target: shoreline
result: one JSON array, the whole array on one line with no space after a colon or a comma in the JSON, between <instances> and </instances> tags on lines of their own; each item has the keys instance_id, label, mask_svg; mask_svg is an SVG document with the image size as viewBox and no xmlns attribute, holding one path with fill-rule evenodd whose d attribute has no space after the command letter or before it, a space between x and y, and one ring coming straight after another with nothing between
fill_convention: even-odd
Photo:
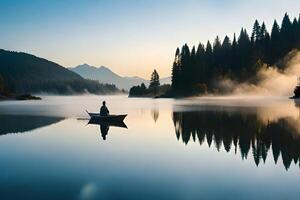
<instances>
[{"instance_id":1,"label":"shoreline","mask_svg":"<svg viewBox=\"0 0 300 200\"><path fill-rule=\"evenodd\" d=\"M0 101L18 101L33 100L42 100L42 98L40 97L29 94L14 94L8 95L0 94Z\"/></svg>"}]
</instances>

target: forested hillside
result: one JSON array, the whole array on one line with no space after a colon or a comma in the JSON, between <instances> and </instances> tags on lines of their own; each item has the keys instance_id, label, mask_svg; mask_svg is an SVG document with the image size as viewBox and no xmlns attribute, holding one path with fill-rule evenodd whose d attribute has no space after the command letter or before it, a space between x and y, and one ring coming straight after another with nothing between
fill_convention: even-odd
<instances>
[{"instance_id":1,"label":"forested hillside","mask_svg":"<svg viewBox=\"0 0 300 200\"><path fill-rule=\"evenodd\" d=\"M0 73L1 87L5 87L8 90L15 93L38 93L43 92L65 94L89 92L92 93L108 93L117 92L118 90L114 85L106 84L100 84L99 82L85 79L73 72L53 62L25 53L0 50Z\"/></svg>"},{"instance_id":2,"label":"forested hillside","mask_svg":"<svg viewBox=\"0 0 300 200\"><path fill-rule=\"evenodd\" d=\"M285 14L280 27L275 19L270 33L268 31L264 22L260 23L256 20L253 26L252 33L249 35L246 29L242 28L238 36L234 34L232 41L227 35L222 42L218 35L212 44L209 40L205 46L201 43L196 47L190 48L187 44L183 45L181 49L177 48L174 62L172 70L172 89L173 93L187 95L206 92L219 92L216 83L219 79L228 78L241 82L248 80L255 76L258 70L262 67L263 63L270 65L276 65L281 71L285 67L278 62L289 52L294 49L300 49L300 17L291 21L287 13Z\"/></svg>"}]
</instances>

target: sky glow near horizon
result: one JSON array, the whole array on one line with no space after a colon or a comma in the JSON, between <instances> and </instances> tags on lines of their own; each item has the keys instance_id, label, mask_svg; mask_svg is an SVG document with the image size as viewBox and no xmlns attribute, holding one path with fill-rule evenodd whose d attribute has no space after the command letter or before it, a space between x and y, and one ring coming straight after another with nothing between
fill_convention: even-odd
<instances>
[{"instance_id":1,"label":"sky glow near horizon","mask_svg":"<svg viewBox=\"0 0 300 200\"><path fill-rule=\"evenodd\" d=\"M0 0L0 48L16 51L22 51L36 55L58 63L66 67L73 67L80 64L85 63L95 66L106 66L117 73L124 76L140 76L148 79L153 69L157 69L161 77L170 76L173 59L176 48L186 43L191 46L201 42L206 44L207 40L213 41L218 34L222 40L226 34L232 38L233 33L239 33L242 26L250 32L255 19L266 22L269 31L275 18L281 25L281 19L286 11L292 19L299 16L300 1L294 0L266 0L262 2L258 0L249 1L243 0L205 0L201 1L193 0L180 1L162 0L125 0L98 0L83 1L77 0L45 0L41 1L35 0Z\"/></svg>"}]
</instances>

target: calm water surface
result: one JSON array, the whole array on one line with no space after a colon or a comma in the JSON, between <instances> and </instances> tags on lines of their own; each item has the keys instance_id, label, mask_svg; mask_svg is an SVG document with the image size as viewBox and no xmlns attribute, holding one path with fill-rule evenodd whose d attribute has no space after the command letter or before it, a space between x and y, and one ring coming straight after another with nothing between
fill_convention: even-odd
<instances>
[{"instance_id":1,"label":"calm water surface","mask_svg":"<svg viewBox=\"0 0 300 200\"><path fill-rule=\"evenodd\" d=\"M131 199L176 199L299 199L300 171L299 165L300 153L300 103L284 98L203 98L182 100L129 98L122 96L71 96L65 97L45 96L42 101L21 101L0 102L0 199L64 199ZM109 126L88 124L86 110L97 112L102 100L106 100L111 112L116 114L127 113L124 125L115 124Z\"/></svg>"}]
</instances>

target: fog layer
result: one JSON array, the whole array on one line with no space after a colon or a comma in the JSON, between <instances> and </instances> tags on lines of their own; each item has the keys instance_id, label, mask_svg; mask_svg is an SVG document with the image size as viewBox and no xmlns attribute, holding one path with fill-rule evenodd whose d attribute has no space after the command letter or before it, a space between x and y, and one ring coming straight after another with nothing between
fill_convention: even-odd
<instances>
[{"instance_id":1,"label":"fog layer","mask_svg":"<svg viewBox=\"0 0 300 200\"><path fill-rule=\"evenodd\" d=\"M224 79L219 83L221 88L224 90L231 91L233 95L249 95L272 96L293 96L293 91L297 83L297 76L300 75L300 52L295 50L289 53L279 65L284 66L284 70L280 70L277 66L267 66L265 65L262 69L258 71L255 83L246 82L242 83L238 83L230 79Z\"/></svg>"}]
</instances>

